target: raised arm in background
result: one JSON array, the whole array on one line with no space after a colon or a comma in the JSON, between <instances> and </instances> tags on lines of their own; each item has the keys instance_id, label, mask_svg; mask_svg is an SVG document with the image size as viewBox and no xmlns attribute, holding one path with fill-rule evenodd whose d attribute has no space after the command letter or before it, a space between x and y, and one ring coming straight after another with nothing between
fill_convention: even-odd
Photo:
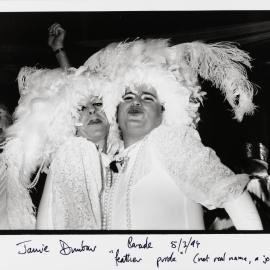
<instances>
[{"instance_id":1,"label":"raised arm in background","mask_svg":"<svg viewBox=\"0 0 270 270\"><path fill-rule=\"evenodd\" d=\"M64 49L64 41L66 32L59 23L54 23L54 24L50 26L48 30L49 32L48 40L48 44L56 55L56 58L61 68L65 70L66 69L70 68L71 66L69 62L68 58Z\"/></svg>"}]
</instances>

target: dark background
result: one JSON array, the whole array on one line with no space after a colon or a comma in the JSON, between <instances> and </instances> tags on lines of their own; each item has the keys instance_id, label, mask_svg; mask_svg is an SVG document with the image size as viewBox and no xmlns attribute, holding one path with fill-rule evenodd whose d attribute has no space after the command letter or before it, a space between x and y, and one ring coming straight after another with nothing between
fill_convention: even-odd
<instances>
[{"instance_id":1,"label":"dark background","mask_svg":"<svg viewBox=\"0 0 270 270\"><path fill-rule=\"evenodd\" d=\"M260 107L254 117L247 117L241 124L232 119L232 114L229 107L217 90L204 81L203 86L208 92L208 96L201 110L201 121L199 129L204 143L214 148L223 161L233 169L237 167L237 163L241 160L242 146L245 141L257 140L261 141L268 146L269 124L268 126L269 113L268 109L270 76L269 75L270 61L269 57L270 39L270 11L173 11L169 12L37 12L32 13L22 12L0 13L0 101L6 104L12 113L15 108L19 97L16 79L19 69L23 66L36 66L44 68L53 68L58 66L54 55L47 44L48 28L53 22L59 22L67 31L65 43L65 49L73 66L77 67L84 63L90 55L111 42L137 38L171 38L172 44L197 40L202 40L207 42L222 41L236 41L241 48L249 52L253 59L253 68L249 75L251 80L261 87L260 88L254 102Z\"/></svg>"}]
</instances>

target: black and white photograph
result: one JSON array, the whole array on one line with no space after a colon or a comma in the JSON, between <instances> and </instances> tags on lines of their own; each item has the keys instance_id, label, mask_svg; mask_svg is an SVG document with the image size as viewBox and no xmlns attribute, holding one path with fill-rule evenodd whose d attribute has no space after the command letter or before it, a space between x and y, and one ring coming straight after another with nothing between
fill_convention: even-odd
<instances>
[{"instance_id":1,"label":"black and white photograph","mask_svg":"<svg viewBox=\"0 0 270 270\"><path fill-rule=\"evenodd\" d=\"M139 11L46 11L0 12L0 19L0 192L0 234L21 233L83 232L87 234L135 233L182 233L213 234L266 233L270 231L269 123L270 79L270 10L195 10ZM133 247L142 247L129 239L127 244ZM144 247L152 248L147 238Z\"/></svg>"}]
</instances>

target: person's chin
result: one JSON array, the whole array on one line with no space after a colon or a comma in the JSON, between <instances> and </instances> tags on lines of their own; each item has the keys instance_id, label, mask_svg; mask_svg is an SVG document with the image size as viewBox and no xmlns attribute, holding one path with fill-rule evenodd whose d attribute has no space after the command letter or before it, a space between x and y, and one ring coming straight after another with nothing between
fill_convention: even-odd
<instances>
[{"instance_id":1,"label":"person's chin","mask_svg":"<svg viewBox=\"0 0 270 270\"><path fill-rule=\"evenodd\" d=\"M100 123L96 124L88 124L88 125L83 127L82 129L81 127L81 133L90 134L98 132L102 133L106 132L107 128L106 127L103 123Z\"/></svg>"},{"instance_id":2,"label":"person's chin","mask_svg":"<svg viewBox=\"0 0 270 270\"><path fill-rule=\"evenodd\" d=\"M107 133L103 130L91 130L93 131L88 131L85 137L92 142L95 143L104 139L105 137L106 139Z\"/></svg>"},{"instance_id":3,"label":"person's chin","mask_svg":"<svg viewBox=\"0 0 270 270\"><path fill-rule=\"evenodd\" d=\"M137 119L134 119L127 122L127 128L131 130L135 130L133 131L143 129L145 128L145 122L141 120Z\"/></svg>"}]
</instances>

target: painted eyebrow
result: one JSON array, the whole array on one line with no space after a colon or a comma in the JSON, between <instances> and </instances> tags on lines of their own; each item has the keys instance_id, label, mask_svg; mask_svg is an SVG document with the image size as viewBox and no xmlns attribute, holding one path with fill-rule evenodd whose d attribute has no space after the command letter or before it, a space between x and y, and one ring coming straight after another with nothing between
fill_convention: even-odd
<instances>
[{"instance_id":1,"label":"painted eyebrow","mask_svg":"<svg viewBox=\"0 0 270 270\"><path fill-rule=\"evenodd\" d=\"M123 96L122 94L122 98L128 95L134 95L135 97L135 93L131 92L129 92L125 93Z\"/></svg>"},{"instance_id":2,"label":"painted eyebrow","mask_svg":"<svg viewBox=\"0 0 270 270\"><path fill-rule=\"evenodd\" d=\"M144 92L143 90L142 95L149 95L155 98L156 100L157 98L158 97L153 94L148 92Z\"/></svg>"}]
</instances>

